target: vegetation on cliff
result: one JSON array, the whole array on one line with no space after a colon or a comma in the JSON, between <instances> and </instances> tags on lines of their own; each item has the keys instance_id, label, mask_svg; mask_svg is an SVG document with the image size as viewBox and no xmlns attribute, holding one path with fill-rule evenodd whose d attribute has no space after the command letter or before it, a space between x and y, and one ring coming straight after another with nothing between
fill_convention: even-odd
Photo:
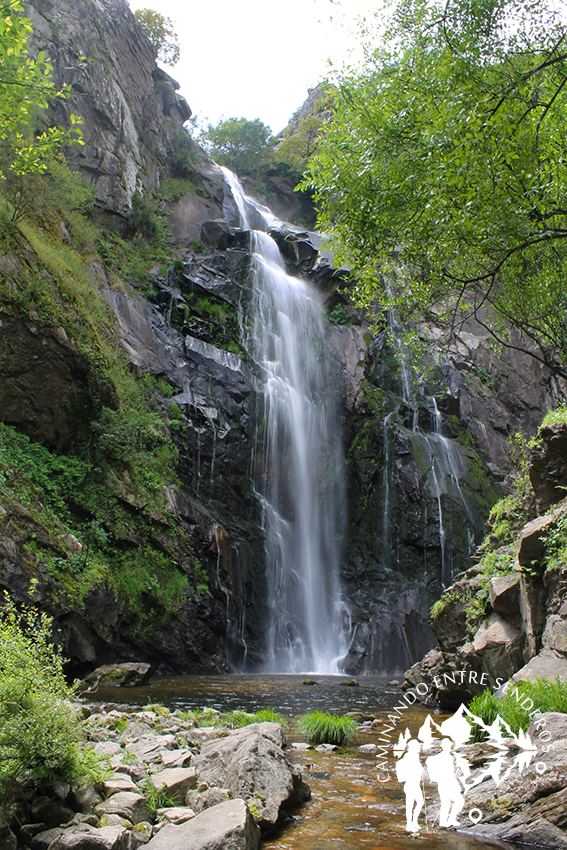
<instances>
[{"instance_id":1,"label":"vegetation on cliff","mask_svg":"<svg viewBox=\"0 0 567 850\"><path fill-rule=\"evenodd\" d=\"M103 586L120 602L128 628L141 637L160 627L177 608L189 583L206 588L206 575L193 559L190 532L179 527L171 510L168 489L177 486L176 410L166 402L173 390L166 381L135 374L119 346L116 321L104 299L103 290L124 289L126 279L149 289L148 267L169 260L163 212L157 201L134 195L133 209L124 237L99 227L93 192L55 150L70 134L48 131L24 148L22 141L33 120L42 122L41 109L56 93L47 59L32 60L27 52L28 20L21 17L19 3L6 4L0 30L0 49L7 59L0 88L0 137L6 141L1 153L4 176L0 190L0 311L15 322L32 322L33 334L59 339L76 367L73 397L66 406L66 432L54 446L37 425L34 440L9 425L0 424L0 492L5 508L1 524L22 543L30 589L48 583L46 604L53 610L64 604L84 611L89 592ZM0 364L4 378L14 373L15 339L6 338L0 349Z\"/></svg>"}]
</instances>

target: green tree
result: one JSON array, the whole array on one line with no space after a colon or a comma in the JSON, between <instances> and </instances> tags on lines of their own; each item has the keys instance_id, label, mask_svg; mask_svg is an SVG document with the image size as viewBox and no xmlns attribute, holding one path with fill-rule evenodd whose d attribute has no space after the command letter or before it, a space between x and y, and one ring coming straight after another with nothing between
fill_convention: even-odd
<instances>
[{"instance_id":1,"label":"green tree","mask_svg":"<svg viewBox=\"0 0 567 850\"><path fill-rule=\"evenodd\" d=\"M259 119L250 121L244 118L232 118L222 119L215 125L209 124L207 128L200 134L199 139L210 155L218 164L226 166L239 174L256 174L261 166L265 164L272 158L275 141L270 128Z\"/></svg>"},{"instance_id":2,"label":"green tree","mask_svg":"<svg viewBox=\"0 0 567 850\"><path fill-rule=\"evenodd\" d=\"M409 312L444 314L451 332L473 316L500 342L526 350L561 376L567 375L567 204L567 26L549 6L529 0L401 0L395 8L385 47L366 42L366 65L361 72L346 72L340 77L334 115L322 135L308 182L315 190L321 209L320 226L331 232L342 259L351 264L360 282L356 293L362 302L384 293L377 270L402 269L403 291L398 291L398 306Z\"/></svg>"},{"instance_id":3,"label":"green tree","mask_svg":"<svg viewBox=\"0 0 567 850\"><path fill-rule=\"evenodd\" d=\"M68 96L69 89L58 90L53 83L51 74L52 68L43 52L35 59L30 56L28 49L28 38L32 31L29 19L21 16L22 8L21 0L9 0L0 3L0 151L2 155L2 168L8 168L18 174L45 171L50 157L65 143L83 144L79 128L80 119L71 115L72 130L51 127L31 139L26 132L36 108L46 108L51 98Z\"/></svg>"},{"instance_id":4,"label":"green tree","mask_svg":"<svg viewBox=\"0 0 567 850\"><path fill-rule=\"evenodd\" d=\"M134 11L135 17L144 30L150 42L156 53L158 60L170 66L174 66L180 60L180 49L178 36L174 28L172 20L151 9L145 8Z\"/></svg>"},{"instance_id":5,"label":"green tree","mask_svg":"<svg viewBox=\"0 0 567 850\"><path fill-rule=\"evenodd\" d=\"M0 796L13 781L38 782L47 779L70 780L80 772L79 733L76 711L71 702L75 693L66 683L63 673L63 659L51 640L51 619L33 609L20 613L5 592L0 611Z\"/></svg>"}]
</instances>

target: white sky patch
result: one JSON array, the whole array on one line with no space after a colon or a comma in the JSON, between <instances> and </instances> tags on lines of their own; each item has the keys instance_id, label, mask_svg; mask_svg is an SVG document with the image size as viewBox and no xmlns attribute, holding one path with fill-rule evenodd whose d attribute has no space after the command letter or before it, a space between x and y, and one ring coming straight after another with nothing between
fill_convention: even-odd
<instances>
[{"instance_id":1,"label":"white sky patch","mask_svg":"<svg viewBox=\"0 0 567 850\"><path fill-rule=\"evenodd\" d=\"M165 68L181 85L180 93L185 97L199 121L216 123L222 117L259 118L276 133L285 127L292 115L306 99L309 90L328 74L328 58L336 65L342 65L357 46L357 18L371 13L376 4L370 0L284 0L277 3L261 0L131 0L131 9L150 8L172 19L180 40L181 60L174 68Z\"/></svg>"}]
</instances>

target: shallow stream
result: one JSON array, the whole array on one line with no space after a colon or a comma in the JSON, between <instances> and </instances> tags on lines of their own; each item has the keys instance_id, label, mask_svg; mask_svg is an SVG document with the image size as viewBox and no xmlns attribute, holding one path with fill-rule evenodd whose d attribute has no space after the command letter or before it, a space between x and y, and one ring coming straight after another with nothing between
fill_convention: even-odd
<instances>
[{"instance_id":1,"label":"shallow stream","mask_svg":"<svg viewBox=\"0 0 567 850\"><path fill-rule=\"evenodd\" d=\"M264 839L262 847L272 850L435 850L442 847L448 850L477 850L497 846L511 850L514 845L478 840L469 835L424 824L420 833L413 836L405 833L405 801L402 787L396 779L384 784L378 782L377 755L359 753L357 746L367 743L379 743L380 729L360 732L355 746L342 748L330 753L289 750L290 758L299 765L312 791L312 800L292 813L293 820ZM149 702L160 702L172 709L199 709L208 706L224 712L240 708L251 712L270 707L279 712L287 721L287 738L290 742L303 740L294 727L297 716L314 709L344 714L352 710L378 717L399 702L400 689L385 678L365 677L357 680L357 686L348 686L345 679L337 676L279 675L232 675L228 676L188 676L155 679L149 686L124 690L108 687L98 689L95 699L105 702L144 705ZM407 712L407 725L414 735L429 713L426 709L414 708ZM435 796L434 786L425 786L426 810Z\"/></svg>"}]
</instances>

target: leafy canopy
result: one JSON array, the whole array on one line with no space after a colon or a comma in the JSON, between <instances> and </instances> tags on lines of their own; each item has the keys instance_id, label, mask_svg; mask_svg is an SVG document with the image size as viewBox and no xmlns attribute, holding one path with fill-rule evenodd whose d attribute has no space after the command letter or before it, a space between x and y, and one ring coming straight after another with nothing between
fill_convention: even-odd
<instances>
[{"instance_id":1,"label":"leafy canopy","mask_svg":"<svg viewBox=\"0 0 567 850\"><path fill-rule=\"evenodd\" d=\"M563 376L567 374L567 204L567 26L550 6L539 0L400 0L393 10L390 28L379 47L371 30L366 30L365 66L347 70L339 76L333 118L322 130L307 184L315 189L321 211L320 226L331 233L342 261L350 263L360 282L356 293L362 303L380 296L388 302L378 271L402 270L403 290L397 289L398 308L421 315L433 308L447 319L451 333L472 316L486 326L497 340L522 349L527 346L535 357Z\"/></svg>"},{"instance_id":2,"label":"leafy canopy","mask_svg":"<svg viewBox=\"0 0 567 850\"><path fill-rule=\"evenodd\" d=\"M158 60L170 66L174 66L180 60L180 49L178 36L174 29L174 25L171 19L151 9L145 8L134 11L135 17L144 30L150 42L156 53Z\"/></svg>"},{"instance_id":3,"label":"leafy canopy","mask_svg":"<svg viewBox=\"0 0 567 850\"><path fill-rule=\"evenodd\" d=\"M75 115L71 115L72 130L51 127L33 139L26 136L25 129L30 123L34 110L46 108L50 99L69 96L69 89L58 90L53 83L51 75L52 68L42 51L35 60L28 53L28 39L32 31L29 19L20 16L23 8L20 0L9 0L0 3L0 149L4 166L16 173L45 172L47 160L65 143L83 144L78 126L82 122Z\"/></svg>"},{"instance_id":4,"label":"leafy canopy","mask_svg":"<svg viewBox=\"0 0 567 850\"><path fill-rule=\"evenodd\" d=\"M270 128L259 119L250 120L232 117L227 119L221 119L216 125L210 124L200 135L199 139L209 154L218 164L226 166L239 174L256 174L261 166L269 161L272 155L275 141Z\"/></svg>"}]
</instances>

